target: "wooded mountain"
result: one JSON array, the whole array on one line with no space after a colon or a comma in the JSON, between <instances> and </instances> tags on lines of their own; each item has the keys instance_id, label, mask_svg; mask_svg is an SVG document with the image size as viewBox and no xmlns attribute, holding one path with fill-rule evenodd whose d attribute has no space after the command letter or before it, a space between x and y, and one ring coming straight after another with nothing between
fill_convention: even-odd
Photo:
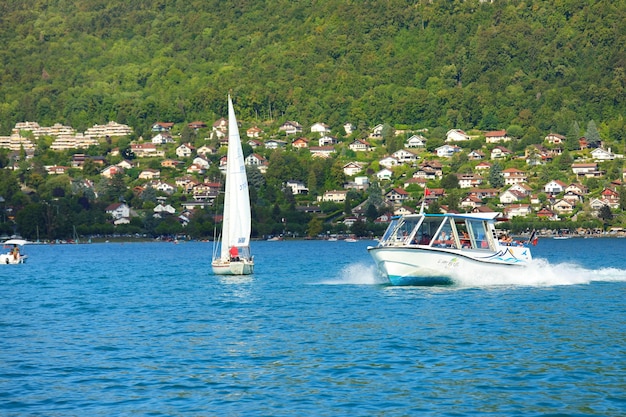
<instances>
[{"instance_id":1,"label":"wooded mountain","mask_svg":"<svg viewBox=\"0 0 626 417\"><path fill-rule=\"evenodd\" d=\"M349 0L26 0L0 2L0 63L0 134L8 134L17 121L37 120L41 125L68 124L81 131L94 124L113 120L133 126L138 135L143 135L155 121L212 121L226 114L225 97L229 90L236 100L240 119L279 123L293 119L306 126L321 120L336 129L348 120L363 129L379 123L425 127L497 129L520 125L526 136L541 136L548 130L566 134L573 122L597 121L603 134L622 141L626 108L626 0L608 1L555 0L550 2L523 0L465 1Z\"/></svg>"}]
</instances>

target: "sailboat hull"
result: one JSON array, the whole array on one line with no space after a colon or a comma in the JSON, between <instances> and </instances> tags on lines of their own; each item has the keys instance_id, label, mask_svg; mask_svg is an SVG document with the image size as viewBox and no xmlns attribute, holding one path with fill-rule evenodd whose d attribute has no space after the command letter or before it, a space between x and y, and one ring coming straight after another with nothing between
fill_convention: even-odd
<instances>
[{"instance_id":1,"label":"sailboat hull","mask_svg":"<svg viewBox=\"0 0 626 417\"><path fill-rule=\"evenodd\" d=\"M240 261L234 261L232 262L228 261L224 262L219 260L212 263L212 270L215 275L248 275L253 274L254 266L254 262L246 260Z\"/></svg>"}]
</instances>

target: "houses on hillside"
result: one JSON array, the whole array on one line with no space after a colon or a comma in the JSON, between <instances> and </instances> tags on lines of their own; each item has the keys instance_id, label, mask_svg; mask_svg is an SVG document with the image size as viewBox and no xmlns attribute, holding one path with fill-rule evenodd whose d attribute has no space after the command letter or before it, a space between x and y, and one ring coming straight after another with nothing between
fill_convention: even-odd
<instances>
[{"instance_id":1,"label":"houses on hillside","mask_svg":"<svg viewBox=\"0 0 626 417\"><path fill-rule=\"evenodd\" d=\"M558 178L539 183L537 169L562 154L566 138L556 133L546 135L542 144L534 144L521 151L515 140L504 130L468 133L459 129L450 129L444 138L438 138L442 146L428 146L428 139L421 134L388 130L381 123L369 131L356 134L354 125L348 123L335 129L323 122L317 122L310 126L310 135L297 121L287 121L278 127L279 134L267 134L255 125L247 129L246 166L256 168L264 175L270 165L272 152L295 152L315 158L341 158L342 163L335 166L345 177L344 189L330 190L309 190L302 181L290 180L283 184L295 196L304 196L314 192L319 202L343 203L348 190L365 191L371 183L378 182L385 202L397 211L415 207L425 198L425 202L444 201L448 196L445 190L425 196L420 191L438 183L445 175L454 174L463 193L457 206L465 210L499 209L510 216L535 215L548 219L562 218L575 212L582 207L619 207L619 185L607 186L602 195L592 194L580 182L605 178L608 165L624 157L603 146L579 152L575 161L561 177L576 178L572 183ZM227 162L223 146L227 146L227 119L221 118L210 124L198 121L187 125L195 131L210 130L209 142L182 139L172 122L156 122L150 127L151 137L146 140L139 138L132 140L126 150L116 150L126 158L115 164L106 163L113 154L96 157L75 153L70 164L45 166L46 172L51 175L71 175L72 170L96 167L103 178L113 178L118 175L132 176L138 183L137 192L142 188L151 187L170 195L177 191L190 195L185 207L204 207L212 202L217 195L220 185L206 188L206 176L218 167L223 171ZM113 122L101 126L95 125L84 133L77 133L71 127L58 124L45 129L33 122L17 123L11 137L0 137L0 146L16 152L34 153L36 138L43 136L55 137L49 149L62 150L87 148L111 141L111 137L128 137L133 130ZM488 190L490 173L496 164L509 167L501 171L503 187L495 192L481 192L475 190ZM385 137L401 134L400 148L386 154ZM464 161L463 172L452 172L450 165L460 160ZM179 182L167 181L175 173L184 174ZM351 136L341 137L342 127ZM131 157L122 151L131 151ZM160 215L170 210L160 210Z\"/></svg>"}]
</instances>

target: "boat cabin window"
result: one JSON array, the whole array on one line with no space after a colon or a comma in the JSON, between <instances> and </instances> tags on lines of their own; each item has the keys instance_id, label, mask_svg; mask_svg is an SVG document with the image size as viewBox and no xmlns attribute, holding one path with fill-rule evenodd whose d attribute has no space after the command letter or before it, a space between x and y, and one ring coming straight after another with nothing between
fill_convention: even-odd
<instances>
[{"instance_id":1,"label":"boat cabin window","mask_svg":"<svg viewBox=\"0 0 626 417\"><path fill-rule=\"evenodd\" d=\"M390 240L397 228L399 220L397 217L396 219L392 219L383 236L382 237L381 242L386 242Z\"/></svg>"},{"instance_id":2,"label":"boat cabin window","mask_svg":"<svg viewBox=\"0 0 626 417\"><path fill-rule=\"evenodd\" d=\"M396 219L393 219L382 237L381 242L392 245L397 244L409 244L415 228L419 222L419 218L400 218Z\"/></svg>"},{"instance_id":3,"label":"boat cabin window","mask_svg":"<svg viewBox=\"0 0 626 417\"><path fill-rule=\"evenodd\" d=\"M487 237L487 231L485 227L485 222L481 220L467 220L466 222L468 233L470 239L471 247L477 249L489 249L489 241Z\"/></svg>"},{"instance_id":4,"label":"boat cabin window","mask_svg":"<svg viewBox=\"0 0 626 417\"><path fill-rule=\"evenodd\" d=\"M462 249L472 249L472 242L468 233L467 229L466 220L457 221L455 224L460 245Z\"/></svg>"},{"instance_id":5,"label":"boat cabin window","mask_svg":"<svg viewBox=\"0 0 626 417\"><path fill-rule=\"evenodd\" d=\"M453 233L452 228L451 219L446 219L432 243L432 246L450 248L457 248L456 240Z\"/></svg>"},{"instance_id":6,"label":"boat cabin window","mask_svg":"<svg viewBox=\"0 0 626 417\"><path fill-rule=\"evenodd\" d=\"M420 226L416 232L414 237L412 243L416 244L425 245L429 245L431 242L433 236L436 232L440 225L442 220L441 218L432 218L426 217L423 221Z\"/></svg>"}]
</instances>

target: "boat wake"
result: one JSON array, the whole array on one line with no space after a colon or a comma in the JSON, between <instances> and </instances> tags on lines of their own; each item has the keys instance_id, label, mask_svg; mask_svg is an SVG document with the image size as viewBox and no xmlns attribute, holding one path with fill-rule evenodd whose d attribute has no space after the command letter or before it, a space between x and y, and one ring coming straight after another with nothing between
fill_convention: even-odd
<instances>
[{"instance_id":1,"label":"boat wake","mask_svg":"<svg viewBox=\"0 0 626 417\"><path fill-rule=\"evenodd\" d=\"M388 284L387 279L379 274L375 265L363 263L358 263L345 266L339 273L337 277L332 279L326 280L321 282L322 284L331 285L381 285Z\"/></svg>"},{"instance_id":2,"label":"boat wake","mask_svg":"<svg viewBox=\"0 0 626 417\"><path fill-rule=\"evenodd\" d=\"M465 269L455 274L453 281L455 286L468 287L513 286L531 286L535 287L546 286L576 285L587 284L594 282L626 281L626 270L614 268L589 269L572 263L551 264L543 259L535 259L527 266L523 268L512 268L505 270L492 268L488 266Z\"/></svg>"},{"instance_id":3,"label":"boat wake","mask_svg":"<svg viewBox=\"0 0 626 417\"><path fill-rule=\"evenodd\" d=\"M451 286L457 288L519 286L541 287L588 284L595 282L626 282L626 270L615 268L590 269L571 263L550 264L546 259L534 259L531 264L523 268L512 268L506 269L483 266L472 268L465 268L461 271L456 272L453 277ZM363 263L354 263L346 266L338 273L337 277L319 282L328 285L384 285L389 284L386 278L380 275L374 265Z\"/></svg>"}]
</instances>

